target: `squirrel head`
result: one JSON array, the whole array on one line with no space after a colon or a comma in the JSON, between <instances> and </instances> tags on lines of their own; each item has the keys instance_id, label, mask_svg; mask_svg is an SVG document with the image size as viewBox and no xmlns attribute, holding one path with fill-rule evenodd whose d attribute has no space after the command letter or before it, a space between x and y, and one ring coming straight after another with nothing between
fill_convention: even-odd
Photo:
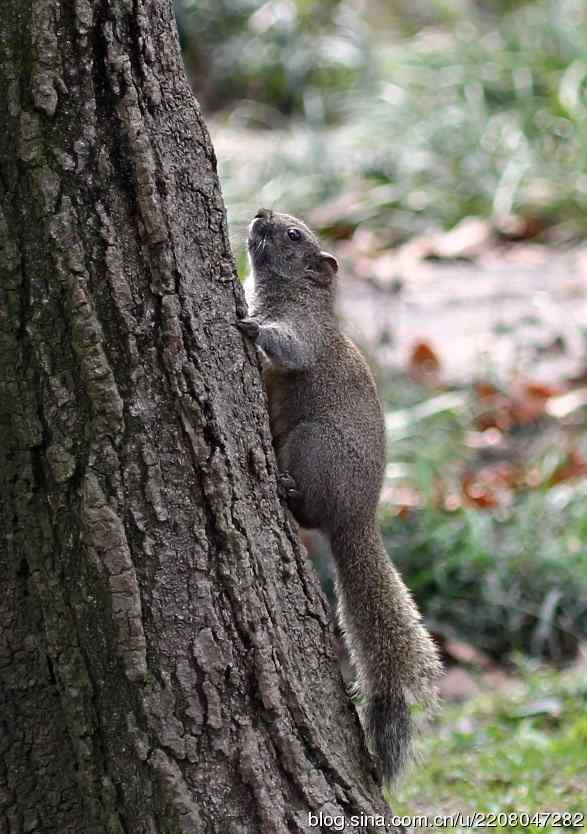
<instances>
[{"instance_id":1,"label":"squirrel head","mask_svg":"<svg viewBox=\"0 0 587 834\"><path fill-rule=\"evenodd\" d=\"M294 282L298 286L303 282L326 289L332 289L338 268L336 257L321 249L319 240L303 222L290 215L260 208L249 227L248 244L249 256L257 284L279 281Z\"/></svg>"}]
</instances>

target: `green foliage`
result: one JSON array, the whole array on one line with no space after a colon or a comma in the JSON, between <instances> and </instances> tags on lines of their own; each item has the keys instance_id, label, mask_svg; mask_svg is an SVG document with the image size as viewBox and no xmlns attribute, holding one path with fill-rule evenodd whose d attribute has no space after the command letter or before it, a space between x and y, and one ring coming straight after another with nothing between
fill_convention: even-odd
<instances>
[{"instance_id":1,"label":"green foliage","mask_svg":"<svg viewBox=\"0 0 587 834\"><path fill-rule=\"evenodd\" d=\"M557 659L573 653L580 638L587 633L587 522L584 511L587 489L569 491L565 484L546 492L520 494L510 509L491 512L470 508L448 513L430 508L413 514L405 520L388 521L385 528L390 553L422 608L429 623L443 633L465 639L498 658L515 650Z\"/></svg>"},{"instance_id":2,"label":"green foliage","mask_svg":"<svg viewBox=\"0 0 587 834\"><path fill-rule=\"evenodd\" d=\"M331 51L330 41L315 49L315 38L345 38L343 30L323 28L301 15L296 20L301 32L291 34L263 65L246 67L246 52L236 51L245 63L226 74L232 84L247 80L248 89L239 92L291 112L303 108L304 125L268 116L263 123L272 127L262 147L252 148L253 137L244 130L249 110L240 106L239 141L225 146L220 128L213 131L219 143L223 184L232 219L240 223L259 200L305 215L332 198L341 198L339 208L328 215L348 227L367 221L384 229L390 242L432 225L450 227L465 215L476 214L493 218L498 226L507 225L512 215L537 217L547 223L569 223L571 233L585 231L587 210L587 74L584 45L587 41L587 8L581 0L535 0L501 16L462 11L460 15L447 16L444 26L427 27L406 39L396 29L390 38L365 18L354 57L343 70L336 56L347 54L344 49ZM338 69L325 85L313 62L327 60L332 56ZM280 105L270 79L290 90ZM265 51L255 48L256 61L264 62ZM291 69L289 62L305 64L305 68ZM336 124L321 117L335 113ZM346 7L342 2L336 9L339 16Z\"/></svg>"},{"instance_id":3,"label":"green foliage","mask_svg":"<svg viewBox=\"0 0 587 834\"><path fill-rule=\"evenodd\" d=\"M279 114L302 113L306 119L319 122L336 111L335 92L355 85L365 73L367 65L365 30L351 2L343 0L265 0L229 0L200 2L184 0L181 4L184 41L196 92L212 107L239 100L248 100L253 110L253 118L265 125L279 118Z\"/></svg>"},{"instance_id":4,"label":"green foliage","mask_svg":"<svg viewBox=\"0 0 587 834\"><path fill-rule=\"evenodd\" d=\"M515 211L547 214L552 219L583 214L587 205L587 66L584 59L584 46L587 36L587 10L581 0L543 0L510 14L488 29L474 17L458 24L450 34L424 32L404 45L379 49L379 81L374 95L359 101L349 99L348 121L363 127L362 137L386 137L389 151L381 153L367 173L373 181L394 183L398 198L389 205L432 215L448 227L467 214L494 215L499 222Z\"/></svg>"},{"instance_id":5,"label":"green foliage","mask_svg":"<svg viewBox=\"0 0 587 834\"><path fill-rule=\"evenodd\" d=\"M474 410L466 392L450 392L388 413L387 424L391 463L388 469L389 484L408 482L421 498L421 506L403 517L383 511L383 531L390 554L416 598L430 625L441 633L469 641L497 658L515 651L557 659L573 654L587 630L587 517L585 513L587 481L570 481L553 486L546 479L542 487L531 490L519 488L508 494L508 500L492 508L481 509L463 502L454 512L447 511L438 499L439 487L445 493L460 493L463 467L471 462L472 452L463 441ZM532 465L547 475L552 471L552 449L548 449ZM416 393L408 387L408 399Z\"/></svg>"},{"instance_id":6,"label":"green foliage","mask_svg":"<svg viewBox=\"0 0 587 834\"><path fill-rule=\"evenodd\" d=\"M448 814L480 812L485 813L530 813L554 811L585 814L587 790L584 765L587 718L585 703L587 696L587 676L576 672L562 675L526 665L522 679L514 682L514 692L485 694L463 705L446 707L435 730L422 739L423 755L421 763L408 774L403 786L389 798L395 814ZM508 821L490 829L496 831L549 832L579 830L582 826L562 825L558 827L544 818L546 824L525 826ZM451 831L486 830L487 826L457 827Z\"/></svg>"}]
</instances>

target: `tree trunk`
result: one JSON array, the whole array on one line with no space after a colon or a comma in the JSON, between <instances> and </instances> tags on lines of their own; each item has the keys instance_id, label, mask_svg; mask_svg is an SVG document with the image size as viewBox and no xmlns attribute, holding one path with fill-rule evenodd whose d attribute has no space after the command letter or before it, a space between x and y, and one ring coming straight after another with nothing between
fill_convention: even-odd
<instances>
[{"instance_id":1,"label":"tree trunk","mask_svg":"<svg viewBox=\"0 0 587 834\"><path fill-rule=\"evenodd\" d=\"M329 612L276 493L275 465L256 357L232 325L244 302L234 271L212 145L183 73L170 0L3 0L0 15L0 102L4 127L0 135L1 368L0 423L2 549L0 555L0 834L81 834L178 832L260 834L315 831L308 813L339 816L384 814L354 709L344 692L333 651ZM364 823L348 831L384 831L383 825Z\"/></svg>"}]
</instances>

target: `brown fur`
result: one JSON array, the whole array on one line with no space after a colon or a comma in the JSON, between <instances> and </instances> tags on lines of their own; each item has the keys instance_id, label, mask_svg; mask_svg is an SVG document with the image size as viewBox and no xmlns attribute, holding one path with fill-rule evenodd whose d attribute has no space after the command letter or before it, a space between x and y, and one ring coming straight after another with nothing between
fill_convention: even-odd
<instances>
[{"instance_id":1,"label":"brown fur","mask_svg":"<svg viewBox=\"0 0 587 834\"><path fill-rule=\"evenodd\" d=\"M383 415L374 380L363 357L353 342L340 333L334 310L337 263L331 255L321 252L318 240L304 224L292 216L261 210L250 228L249 247L255 283L251 317L240 324L244 332L254 339L266 360L265 381L269 400L272 432L280 471L293 477L296 491L291 493L290 506L300 525L321 530L329 538L336 564L339 617L358 676L357 686L365 701L363 720L366 736L379 761L385 782L393 779L407 760L412 727L411 704L430 707L436 700L436 683L441 671L437 652L405 585L386 554L376 525L376 512L383 479L385 444ZM291 241L289 232L296 228L302 237Z\"/></svg>"}]
</instances>

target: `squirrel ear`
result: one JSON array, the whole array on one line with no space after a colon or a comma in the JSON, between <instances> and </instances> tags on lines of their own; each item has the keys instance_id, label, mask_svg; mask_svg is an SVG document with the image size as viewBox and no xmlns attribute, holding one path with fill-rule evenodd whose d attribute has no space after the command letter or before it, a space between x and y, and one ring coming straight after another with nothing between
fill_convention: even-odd
<instances>
[{"instance_id":1,"label":"squirrel ear","mask_svg":"<svg viewBox=\"0 0 587 834\"><path fill-rule=\"evenodd\" d=\"M321 251L320 254L322 265L334 275L338 272L338 262L336 258L331 254L325 251Z\"/></svg>"}]
</instances>

